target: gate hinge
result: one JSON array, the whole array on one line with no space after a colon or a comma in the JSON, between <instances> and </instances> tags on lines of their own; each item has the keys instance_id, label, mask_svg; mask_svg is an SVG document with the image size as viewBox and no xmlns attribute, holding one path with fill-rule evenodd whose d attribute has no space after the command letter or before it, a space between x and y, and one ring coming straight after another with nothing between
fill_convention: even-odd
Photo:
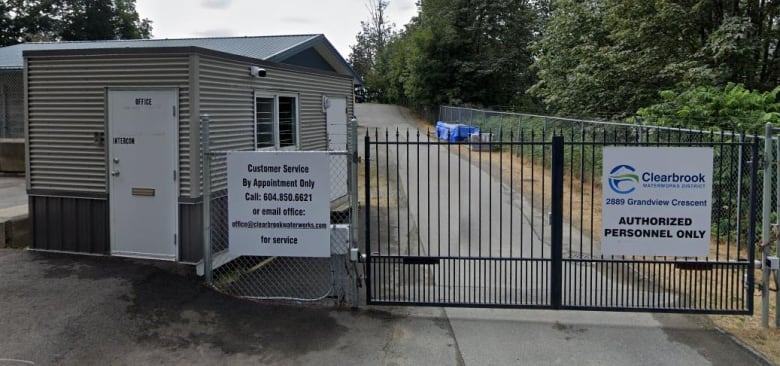
<instances>
[{"instance_id":1,"label":"gate hinge","mask_svg":"<svg viewBox=\"0 0 780 366\"><path fill-rule=\"evenodd\" d=\"M176 107L174 106L172 107L173 115L175 118L176 116Z\"/></svg>"},{"instance_id":2,"label":"gate hinge","mask_svg":"<svg viewBox=\"0 0 780 366\"><path fill-rule=\"evenodd\" d=\"M174 169L173 172L173 180L176 181L177 179L177 170Z\"/></svg>"}]
</instances>

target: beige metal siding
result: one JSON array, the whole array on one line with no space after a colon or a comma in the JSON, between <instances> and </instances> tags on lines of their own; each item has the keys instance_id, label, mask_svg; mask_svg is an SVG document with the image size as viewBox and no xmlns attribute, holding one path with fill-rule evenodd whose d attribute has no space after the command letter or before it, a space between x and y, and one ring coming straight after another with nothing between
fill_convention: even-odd
<instances>
[{"instance_id":1,"label":"beige metal siding","mask_svg":"<svg viewBox=\"0 0 780 366\"><path fill-rule=\"evenodd\" d=\"M254 148L254 91L260 91L289 93L298 94L299 100L300 146L302 150L325 150L327 146L326 125L326 116L322 109L322 97L342 95L351 100L348 104L351 113L352 78L271 67L264 67L267 71L267 76L262 78L254 78L249 73L250 62L242 62L210 56L200 56L200 114L208 114L210 123L210 150L250 150ZM214 169L218 170L223 168L215 165Z\"/></svg>"},{"instance_id":2,"label":"beige metal siding","mask_svg":"<svg viewBox=\"0 0 780 366\"><path fill-rule=\"evenodd\" d=\"M189 192L190 160L189 70L188 55L166 55L140 54L133 55L43 56L27 57L28 117L30 180L30 189L35 190L99 193L107 193L106 170L106 151L109 140L102 147L94 142L95 133L106 133L106 112L105 107L106 87L133 87L138 88L175 87L180 89L179 133L180 155L180 187L182 195L187 196Z\"/></svg>"}]
</instances>

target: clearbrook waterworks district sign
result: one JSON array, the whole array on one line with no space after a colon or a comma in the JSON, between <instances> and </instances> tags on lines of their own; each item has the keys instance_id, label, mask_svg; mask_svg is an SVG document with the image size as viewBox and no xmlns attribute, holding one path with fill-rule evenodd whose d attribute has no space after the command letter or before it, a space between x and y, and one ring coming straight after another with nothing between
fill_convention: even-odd
<instances>
[{"instance_id":1,"label":"clearbrook waterworks district sign","mask_svg":"<svg viewBox=\"0 0 780 366\"><path fill-rule=\"evenodd\" d=\"M713 152L712 148L626 147L605 147L603 153L602 252L607 255L690 256L707 256L709 251L711 223Z\"/></svg>"},{"instance_id":2,"label":"clearbrook waterworks district sign","mask_svg":"<svg viewBox=\"0 0 780 366\"><path fill-rule=\"evenodd\" d=\"M232 152L227 155L228 181L229 252L238 255L308 257L330 257L329 223L330 219L330 193L329 157L327 152Z\"/></svg>"}]
</instances>

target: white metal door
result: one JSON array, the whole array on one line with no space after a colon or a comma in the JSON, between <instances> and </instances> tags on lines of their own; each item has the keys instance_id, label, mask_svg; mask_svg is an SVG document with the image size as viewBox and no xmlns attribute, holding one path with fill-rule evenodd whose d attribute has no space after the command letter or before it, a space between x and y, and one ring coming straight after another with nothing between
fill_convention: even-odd
<instances>
[{"instance_id":1,"label":"white metal door","mask_svg":"<svg viewBox=\"0 0 780 366\"><path fill-rule=\"evenodd\" d=\"M178 217L178 184L177 180L178 148L177 128L178 124L178 91L174 89L151 89L147 90L109 90L108 97L109 159L108 163L111 246L111 255L169 260L176 260L178 252L177 241Z\"/></svg>"},{"instance_id":2,"label":"white metal door","mask_svg":"<svg viewBox=\"0 0 780 366\"><path fill-rule=\"evenodd\" d=\"M346 97L333 97L329 99L329 103L326 114L327 131L328 139L328 150L345 151L347 146L347 102ZM330 165L331 201L346 196L348 187L347 182L348 173L347 168L347 161L348 157L345 155L330 155Z\"/></svg>"}]
</instances>

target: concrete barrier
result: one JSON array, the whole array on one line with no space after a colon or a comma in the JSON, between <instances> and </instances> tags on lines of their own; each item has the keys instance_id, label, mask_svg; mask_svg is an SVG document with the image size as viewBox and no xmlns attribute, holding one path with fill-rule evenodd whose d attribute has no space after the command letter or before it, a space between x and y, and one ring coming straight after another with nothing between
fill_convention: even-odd
<instances>
[{"instance_id":1,"label":"concrete barrier","mask_svg":"<svg viewBox=\"0 0 780 366\"><path fill-rule=\"evenodd\" d=\"M0 138L0 172L9 173L25 173L25 140L20 138Z\"/></svg>"},{"instance_id":2,"label":"concrete barrier","mask_svg":"<svg viewBox=\"0 0 780 366\"><path fill-rule=\"evenodd\" d=\"M30 242L30 231L27 204L4 209L0 209L0 248L23 248L29 246Z\"/></svg>"}]
</instances>

